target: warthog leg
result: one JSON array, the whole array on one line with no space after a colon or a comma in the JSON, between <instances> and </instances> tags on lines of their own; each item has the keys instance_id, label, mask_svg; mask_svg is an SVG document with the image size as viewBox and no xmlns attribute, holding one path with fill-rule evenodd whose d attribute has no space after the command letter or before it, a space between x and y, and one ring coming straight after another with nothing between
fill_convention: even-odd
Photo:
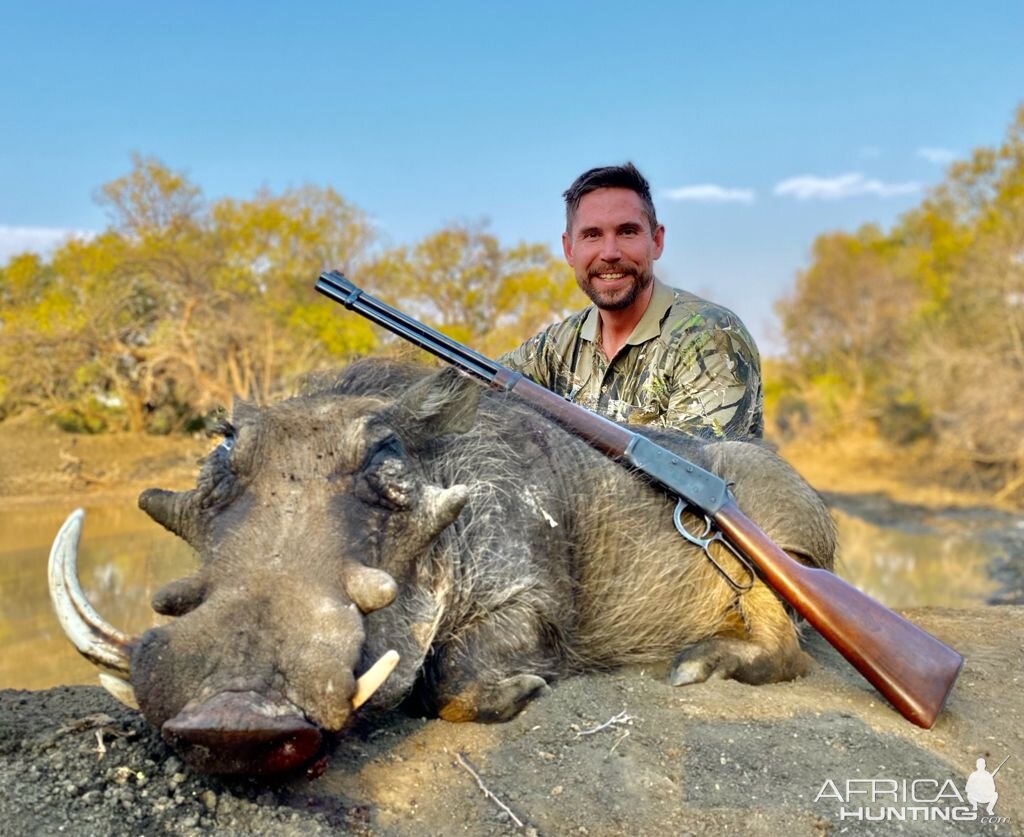
<instances>
[{"instance_id":1,"label":"warthog leg","mask_svg":"<svg viewBox=\"0 0 1024 837\"><path fill-rule=\"evenodd\" d=\"M674 685L687 685L713 679L732 678L752 685L789 680L806 672L808 657L800 650L796 629L780 601L764 583L759 581L740 598L740 606L748 628L738 630L737 634L713 637L695 644L678 655L670 668L668 682Z\"/></svg>"},{"instance_id":2,"label":"warthog leg","mask_svg":"<svg viewBox=\"0 0 1024 837\"><path fill-rule=\"evenodd\" d=\"M476 682L471 684L447 701L438 711L439 717L452 722L468 721L485 722L501 722L509 720L519 713L528 703L547 689L547 681L542 677L530 674L519 674L491 683Z\"/></svg>"},{"instance_id":3,"label":"warthog leg","mask_svg":"<svg viewBox=\"0 0 1024 837\"><path fill-rule=\"evenodd\" d=\"M455 721L499 722L509 720L546 689L548 679L564 667L558 662L554 644L551 639L553 629L530 602L520 601L504 607L470 626L436 652L425 675L427 704L444 720Z\"/></svg>"}]
</instances>

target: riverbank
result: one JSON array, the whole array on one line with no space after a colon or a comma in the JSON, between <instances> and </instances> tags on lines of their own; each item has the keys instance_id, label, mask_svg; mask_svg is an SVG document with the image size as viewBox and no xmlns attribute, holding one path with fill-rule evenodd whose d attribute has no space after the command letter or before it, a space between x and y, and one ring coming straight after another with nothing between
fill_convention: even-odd
<instances>
[{"instance_id":1,"label":"riverbank","mask_svg":"<svg viewBox=\"0 0 1024 837\"><path fill-rule=\"evenodd\" d=\"M0 497L7 506L23 506L49 501L56 497L73 500L78 497L133 497L144 488L159 485L171 488L185 488L194 483L199 459L214 445L211 440L201 436L157 436L123 433L89 435L62 433L38 415L25 415L0 423Z\"/></svg>"}]
</instances>

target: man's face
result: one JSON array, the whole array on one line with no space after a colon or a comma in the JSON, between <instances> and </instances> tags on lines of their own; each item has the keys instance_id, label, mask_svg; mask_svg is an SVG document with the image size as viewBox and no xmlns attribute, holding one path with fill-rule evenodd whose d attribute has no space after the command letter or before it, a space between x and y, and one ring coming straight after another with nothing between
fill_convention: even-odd
<instances>
[{"instance_id":1,"label":"man's face","mask_svg":"<svg viewBox=\"0 0 1024 837\"><path fill-rule=\"evenodd\" d=\"M639 296L645 303L647 296L644 292L653 282L653 263L662 253L664 241L664 228L661 224L652 232L639 195L626 188L601 188L585 195L581 200L570 230L563 234L563 247L566 260L574 270L578 285L597 307L606 310L624 310L634 304Z\"/></svg>"}]
</instances>

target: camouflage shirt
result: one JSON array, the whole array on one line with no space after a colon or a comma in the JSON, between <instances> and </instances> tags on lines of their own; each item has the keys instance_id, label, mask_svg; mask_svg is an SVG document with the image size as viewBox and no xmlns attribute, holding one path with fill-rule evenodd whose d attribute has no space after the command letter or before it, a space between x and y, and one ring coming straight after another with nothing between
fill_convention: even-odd
<instances>
[{"instance_id":1,"label":"camouflage shirt","mask_svg":"<svg viewBox=\"0 0 1024 837\"><path fill-rule=\"evenodd\" d=\"M702 437L731 438L763 435L763 404L759 353L751 337L735 313L689 293L671 288L656 281L650 304L624 346L609 363L599 348L599 313L593 305L548 328L501 358L501 362L541 385L611 419L622 422L676 428Z\"/></svg>"}]
</instances>

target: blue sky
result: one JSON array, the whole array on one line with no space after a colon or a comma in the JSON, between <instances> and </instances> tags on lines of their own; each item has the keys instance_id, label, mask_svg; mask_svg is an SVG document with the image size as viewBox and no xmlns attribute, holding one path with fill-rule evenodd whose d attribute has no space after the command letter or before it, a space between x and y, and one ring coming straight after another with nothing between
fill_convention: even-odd
<instances>
[{"instance_id":1,"label":"blue sky","mask_svg":"<svg viewBox=\"0 0 1024 837\"><path fill-rule=\"evenodd\" d=\"M132 151L155 156L173 168L185 170L210 199L309 184L332 187L369 213L390 243L409 243L450 222L485 220L506 244L525 239L560 247L563 190L585 168L632 159L650 179L668 239L657 272L672 284L712 297L738 311L768 353L774 349L772 302L790 287L817 233L873 221L887 225L941 178L945 164L977 146L998 144L1024 94L1024 2L1009 2L634 2L291 2L0 2L0 260L25 247L44 248L66 232L102 230L108 218L93 199L98 186L129 171Z\"/></svg>"}]
</instances>

